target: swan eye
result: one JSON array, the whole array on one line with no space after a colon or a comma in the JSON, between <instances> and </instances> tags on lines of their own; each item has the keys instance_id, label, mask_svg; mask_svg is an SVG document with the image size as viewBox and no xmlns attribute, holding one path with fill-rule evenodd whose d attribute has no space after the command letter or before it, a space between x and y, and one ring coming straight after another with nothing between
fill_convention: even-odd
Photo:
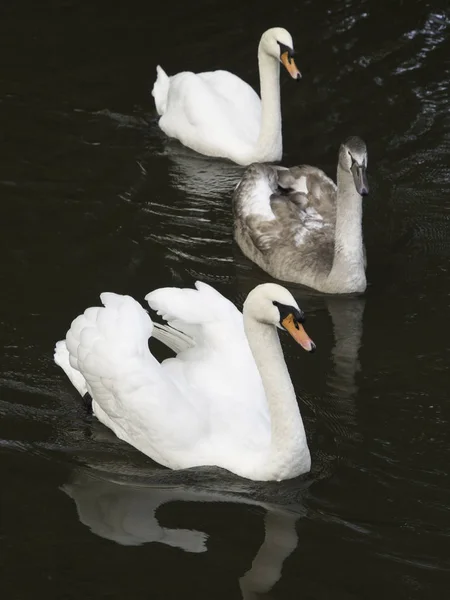
<instances>
[{"instance_id":1,"label":"swan eye","mask_svg":"<svg viewBox=\"0 0 450 600\"><path fill-rule=\"evenodd\" d=\"M348 150L348 154L351 162L351 167L353 167L355 166L359 168L366 168L366 160L367 159L363 158L361 163L357 162L356 160L350 152Z\"/></svg>"},{"instance_id":2,"label":"swan eye","mask_svg":"<svg viewBox=\"0 0 450 600\"><path fill-rule=\"evenodd\" d=\"M306 350L309 352L313 352L316 347L313 341L311 340L303 327L302 323L305 321L305 317L302 311L292 306L286 305L273 301L273 304L278 308L280 315L280 327L290 334L292 338Z\"/></svg>"},{"instance_id":3,"label":"swan eye","mask_svg":"<svg viewBox=\"0 0 450 600\"><path fill-rule=\"evenodd\" d=\"M299 329L299 324L305 323L305 316L303 312L295 307L288 305L283 304L273 300L273 304L278 308L280 315L280 324L283 325L283 321L285 321L288 317L292 322L296 329Z\"/></svg>"},{"instance_id":4,"label":"swan eye","mask_svg":"<svg viewBox=\"0 0 450 600\"><path fill-rule=\"evenodd\" d=\"M289 62L291 62L295 53L293 49L286 45L280 42L277 42L280 48L280 56L284 54L284 53L288 53L287 54Z\"/></svg>"}]
</instances>

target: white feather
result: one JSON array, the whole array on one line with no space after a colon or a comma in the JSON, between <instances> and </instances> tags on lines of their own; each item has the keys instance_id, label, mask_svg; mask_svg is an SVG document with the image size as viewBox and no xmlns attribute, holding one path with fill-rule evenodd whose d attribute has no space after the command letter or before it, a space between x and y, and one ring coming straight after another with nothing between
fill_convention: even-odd
<instances>
[{"instance_id":1,"label":"white feather","mask_svg":"<svg viewBox=\"0 0 450 600\"><path fill-rule=\"evenodd\" d=\"M93 413L118 436L164 465L179 468L200 464L220 464L222 454L254 452L270 439L269 415L261 380L244 333L242 315L234 305L208 285L198 282L195 289L162 288L147 295L148 303L169 322L169 326L158 326L155 337L177 352L177 356L159 363L151 354L148 347L148 339L155 331L150 316L132 297L108 293L100 295L104 307L91 307L74 320L64 341L58 342L55 357L79 392L89 389L93 397ZM234 444L229 444L230 431Z\"/></svg>"},{"instance_id":2,"label":"white feather","mask_svg":"<svg viewBox=\"0 0 450 600\"><path fill-rule=\"evenodd\" d=\"M257 216L263 218L267 221L272 221L276 218L271 208L270 198L273 191L267 178L263 177L255 178L254 186L250 189L248 194L246 197L246 202L242 204L242 216L244 219L250 216Z\"/></svg>"},{"instance_id":3,"label":"white feather","mask_svg":"<svg viewBox=\"0 0 450 600\"><path fill-rule=\"evenodd\" d=\"M61 367L66 374L73 385L83 397L88 391L86 381L82 374L76 369L72 367L69 361L69 352L65 340L62 340L56 343L54 354L54 359L56 364Z\"/></svg>"},{"instance_id":4,"label":"white feather","mask_svg":"<svg viewBox=\"0 0 450 600\"><path fill-rule=\"evenodd\" d=\"M162 325L154 322L153 337L165 344L165 345L176 353L180 352L194 346L195 344L192 339L192 338L173 328L168 325Z\"/></svg>"}]
</instances>

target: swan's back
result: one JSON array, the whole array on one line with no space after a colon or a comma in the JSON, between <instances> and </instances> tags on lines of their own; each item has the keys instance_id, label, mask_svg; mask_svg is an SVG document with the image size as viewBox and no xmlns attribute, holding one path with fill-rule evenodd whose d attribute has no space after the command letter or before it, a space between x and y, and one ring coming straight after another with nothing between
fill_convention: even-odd
<instances>
[{"instance_id":1,"label":"swan's back","mask_svg":"<svg viewBox=\"0 0 450 600\"><path fill-rule=\"evenodd\" d=\"M212 156L223 157L249 152L256 143L259 135L261 116L261 105L260 98L250 86L237 76L227 71L216 71L203 73L181 72L169 78L167 90L167 98L165 102L158 98L158 105L165 108L159 122L160 127L168 136L179 139L183 144L201 153Z\"/></svg>"},{"instance_id":2,"label":"swan's back","mask_svg":"<svg viewBox=\"0 0 450 600\"><path fill-rule=\"evenodd\" d=\"M336 215L336 184L319 169L306 165L288 169L266 165L253 164L246 170L233 195L233 202L235 221L235 237L244 254L273 276L282 280L295 281L309 285L304 279L304 274L311 270L314 278L318 274L328 274L333 264Z\"/></svg>"},{"instance_id":3,"label":"swan's back","mask_svg":"<svg viewBox=\"0 0 450 600\"><path fill-rule=\"evenodd\" d=\"M308 165L301 165L285 170L278 170L278 184L290 195L298 191L304 195L306 202L306 206L315 209L325 222L331 223L335 222L336 212L337 187L334 181L329 178L322 170L316 167ZM291 177L286 180L286 171L288 171Z\"/></svg>"}]
</instances>

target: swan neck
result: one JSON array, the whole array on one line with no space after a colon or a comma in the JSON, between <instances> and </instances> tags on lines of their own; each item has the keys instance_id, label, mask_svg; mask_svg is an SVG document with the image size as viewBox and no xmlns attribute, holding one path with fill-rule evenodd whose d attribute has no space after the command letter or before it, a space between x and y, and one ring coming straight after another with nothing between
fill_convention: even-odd
<instances>
[{"instance_id":1,"label":"swan neck","mask_svg":"<svg viewBox=\"0 0 450 600\"><path fill-rule=\"evenodd\" d=\"M351 271L353 277L364 278L364 288L365 286L365 276L362 222L362 198L356 190L352 174L338 165L337 174L337 191L336 214L335 246L333 266L330 275L344 278Z\"/></svg>"},{"instance_id":2,"label":"swan neck","mask_svg":"<svg viewBox=\"0 0 450 600\"><path fill-rule=\"evenodd\" d=\"M269 409L271 424L271 436L270 457L264 457L270 477L277 479L282 479L308 471L310 467L310 456L303 423L292 382L286 365L277 331L273 325L264 324L245 314L244 309L244 327L252 353L261 377Z\"/></svg>"},{"instance_id":3,"label":"swan neck","mask_svg":"<svg viewBox=\"0 0 450 600\"><path fill-rule=\"evenodd\" d=\"M260 46L258 50L258 59L260 79L261 113L261 121L260 132L257 144L257 153L262 163L267 155L269 160L273 160L274 154L279 157L275 160L280 160L282 155L282 133L279 79L280 73L280 62L271 56L264 50Z\"/></svg>"}]
</instances>

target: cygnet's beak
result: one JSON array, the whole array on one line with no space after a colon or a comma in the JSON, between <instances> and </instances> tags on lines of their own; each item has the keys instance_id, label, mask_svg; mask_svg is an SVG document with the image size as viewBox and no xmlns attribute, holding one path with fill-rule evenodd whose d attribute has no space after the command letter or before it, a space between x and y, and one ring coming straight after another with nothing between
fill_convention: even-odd
<instances>
[{"instance_id":1,"label":"cygnet's beak","mask_svg":"<svg viewBox=\"0 0 450 600\"><path fill-rule=\"evenodd\" d=\"M292 51L286 50L281 54L280 59L282 63L286 69L293 79L300 80L301 78L301 74L295 63L295 62L292 56Z\"/></svg>"},{"instance_id":2,"label":"cygnet's beak","mask_svg":"<svg viewBox=\"0 0 450 600\"><path fill-rule=\"evenodd\" d=\"M355 161L351 167L351 171L353 176L355 187L359 195L364 196L368 195L369 191L369 187L367 178L366 169L365 165L358 165Z\"/></svg>"},{"instance_id":3,"label":"cygnet's beak","mask_svg":"<svg viewBox=\"0 0 450 600\"><path fill-rule=\"evenodd\" d=\"M312 340L311 340L301 324L295 318L293 314L290 314L281 321L281 324L284 328L294 339L298 343L307 351L312 352L316 349L316 346Z\"/></svg>"}]
</instances>

